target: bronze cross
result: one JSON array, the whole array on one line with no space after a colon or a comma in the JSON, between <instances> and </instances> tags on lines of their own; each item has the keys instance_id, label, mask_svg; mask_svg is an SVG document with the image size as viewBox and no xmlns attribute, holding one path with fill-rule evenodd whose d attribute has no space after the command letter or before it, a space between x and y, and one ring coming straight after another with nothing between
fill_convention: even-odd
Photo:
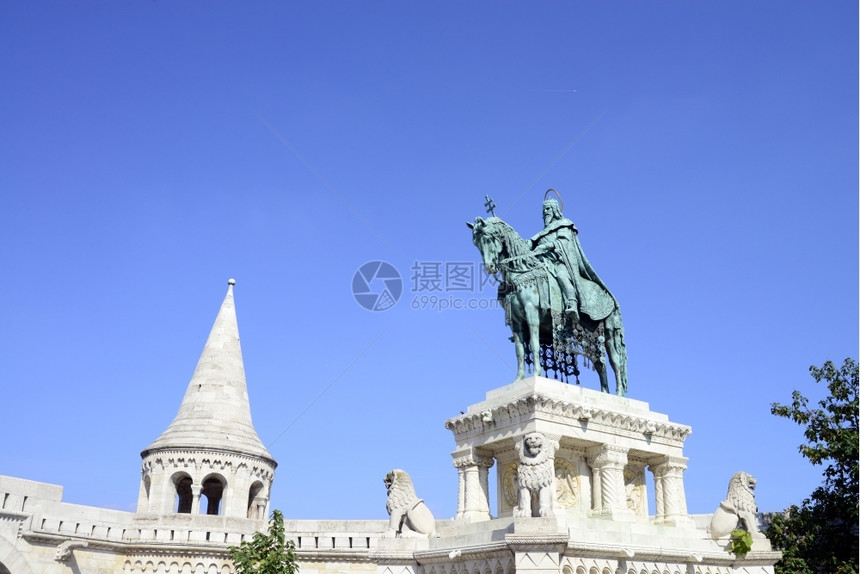
<instances>
[{"instance_id":1,"label":"bronze cross","mask_svg":"<svg viewBox=\"0 0 860 574\"><path fill-rule=\"evenodd\" d=\"M485 195L485 199L486 199L485 205L487 212L487 213L491 214L491 216L495 217L494 209L496 208L491 198L487 195Z\"/></svg>"}]
</instances>

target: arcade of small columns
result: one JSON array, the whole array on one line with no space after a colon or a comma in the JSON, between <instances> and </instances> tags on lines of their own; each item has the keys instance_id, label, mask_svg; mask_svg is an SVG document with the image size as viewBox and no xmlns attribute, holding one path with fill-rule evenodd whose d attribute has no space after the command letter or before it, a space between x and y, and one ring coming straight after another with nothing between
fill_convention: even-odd
<instances>
[{"instance_id":1,"label":"arcade of small columns","mask_svg":"<svg viewBox=\"0 0 860 574\"><path fill-rule=\"evenodd\" d=\"M627 506L624 471L628 464L628 448L616 445L605 444L588 448L586 461L591 469L592 500L590 516L610 516L616 518L631 514ZM474 522L490 519L489 492L489 469L493 467L496 458L478 454L474 452L455 457L453 463L458 472L458 505L455 520ZM654 478L656 505L655 524L675 525L688 520L683 478L687 459L683 457L662 455L647 465Z\"/></svg>"}]
</instances>

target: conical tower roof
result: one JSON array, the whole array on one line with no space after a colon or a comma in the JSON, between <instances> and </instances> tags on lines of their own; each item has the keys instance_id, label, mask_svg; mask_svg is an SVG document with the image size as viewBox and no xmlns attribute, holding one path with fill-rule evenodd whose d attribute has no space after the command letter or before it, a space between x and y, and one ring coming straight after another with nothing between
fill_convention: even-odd
<instances>
[{"instance_id":1,"label":"conical tower roof","mask_svg":"<svg viewBox=\"0 0 860 574\"><path fill-rule=\"evenodd\" d=\"M233 292L234 279L230 279L226 295L205 345L176 417L159 438L143 451L142 457L154 450L168 449L175 450L219 450L261 457L275 463L270 454L261 441L253 425L241 351Z\"/></svg>"}]
</instances>

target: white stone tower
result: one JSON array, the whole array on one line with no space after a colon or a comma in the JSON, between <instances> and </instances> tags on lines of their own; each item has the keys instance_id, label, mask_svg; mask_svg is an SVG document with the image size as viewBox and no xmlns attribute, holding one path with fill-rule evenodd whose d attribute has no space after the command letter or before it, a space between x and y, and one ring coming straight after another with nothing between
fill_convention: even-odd
<instances>
[{"instance_id":1,"label":"white stone tower","mask_svg":"<svg viewBox=\"0 0 860 574\"><path fill-rule=\"evenodd\" d=\"M229 279L229 287L176 416L166 430L142 452L142 475L137 512L147 514L205 514L241 518L264 519L268 516L269 493L277 464L259 438L252 422L234 303L233 288L235 280Z\"/></svg>"}]
</instances>

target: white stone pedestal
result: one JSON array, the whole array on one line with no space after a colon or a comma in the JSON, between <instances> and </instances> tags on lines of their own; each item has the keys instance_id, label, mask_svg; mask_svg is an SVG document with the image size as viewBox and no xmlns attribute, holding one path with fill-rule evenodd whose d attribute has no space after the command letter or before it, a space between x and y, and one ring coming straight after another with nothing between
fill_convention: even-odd
<instances>
[{"instance_id":1,"label":"white stone pedestal","mask_svg":"<svg viewBox=\"0 0 860 574\"><path fill-rule=\"evenodd\" d=\"M452 454L459 476L458 511L455 520L473 522L490 519L489 488L489 469L496 466L497 504L499 517L510 516L516 501L517 454L513 445L527 433L539 432L560 444L555 456L556 494L556 513L572 516L601 518L624 522L649 522L649 503L654 503L654 523L672 526L693 525L687 514L683 475L687 460L683 455L683 442L691 433L690 427L670 422L667 415L652 412L647 403L591 390L541 377L532 377L488 392L484 401L469 407L466 413L448 420L445 425L455 434L456 447ZM655 493L646 492L645 470L654 474Z\"/></svg>"}]
</instances>

